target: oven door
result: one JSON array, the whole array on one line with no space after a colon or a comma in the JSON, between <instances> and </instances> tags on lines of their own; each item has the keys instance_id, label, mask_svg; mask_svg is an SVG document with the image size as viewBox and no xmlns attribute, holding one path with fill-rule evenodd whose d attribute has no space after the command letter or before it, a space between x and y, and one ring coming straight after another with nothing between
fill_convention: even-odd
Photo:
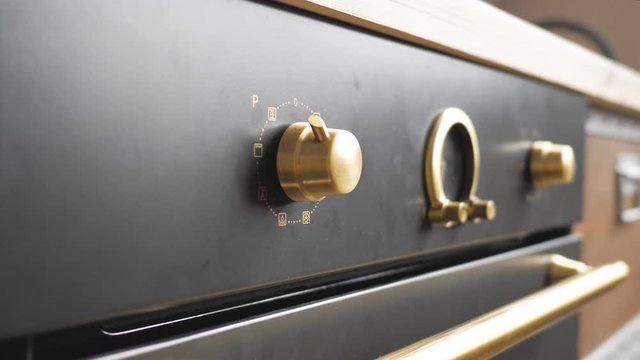
<instances>
[{"instance_id":1,"label":"oven door","mask_svg":"<svg viewBox=\"0 0 640 360\"><path fill-rule=\"evenodd\" d=\"M113 354L114 358L140 357L159 358L271 359L294 358L373 358L389 354L410 344L443 331L517 300L530 297L549 287L550 270L549 263L550 255L556 254L575 259L580 257L580 238L577 234L561 238L445 269L333 298L268 314L245 321L183 337ZM502 353L500 358L527 359L577 359L577 316L569 316L560 321L543 323L545 330Z\"/></svg>"}]
</instances>

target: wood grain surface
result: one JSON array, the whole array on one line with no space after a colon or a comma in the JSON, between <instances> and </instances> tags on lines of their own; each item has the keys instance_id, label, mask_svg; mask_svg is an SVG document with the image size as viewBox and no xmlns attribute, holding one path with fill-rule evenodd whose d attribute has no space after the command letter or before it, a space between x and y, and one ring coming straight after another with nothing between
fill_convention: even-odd
<instances>
[{"instance_id":1,"label":"wood grain surface","mask_svg":"<svg viewBox=\"0 0 640 360\"><path fill-rule=\"evenodd\" d=\"M609 109L640 116L640 74L632 69L602 56L513 16L482 1L468 0L278 0L283 3L422 46L560 86L587 95L593 103Z\"/></svg>"},{"instance_id":2,"label":"wood grain surface","mask_svg":"<svg viewBox=\"0 0 640 360\"><path fill-rule=\"evenodd\" d=\"M617 182L614 168L617 155L623 152L640 152L640 143L627 142L588 136L586 140L585 154L586 162L584 172L584 204L583 223L575 228L584 235L582 254L583 260L590 265L597 265L618 260L625 260L631 268L630 277L615 289L592 302L583 309L581 317L580 342L579 346L581 355L586 356L640 311L640 248L640 222L625 224L619 222L617 218Z\"/></svg>"}]
</instances>

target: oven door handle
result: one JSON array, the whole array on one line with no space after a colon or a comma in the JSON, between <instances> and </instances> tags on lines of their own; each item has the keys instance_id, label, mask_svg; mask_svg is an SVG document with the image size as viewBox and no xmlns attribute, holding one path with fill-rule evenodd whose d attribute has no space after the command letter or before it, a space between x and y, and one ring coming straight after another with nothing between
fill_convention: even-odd
<instances>
[{"instance_id":1,"label":"oven door handle","mask_svg":"<svg viewBox=\"0 0 640 360\"><path fill-rule=\"evenodd\" d=\"M581 262L569 259L560 255L550 255L549 272L551 286L450 329L417 342L381 357L381 359L485 359L490 358L528 338L573 312L592 299L612 288L629 276L629 267L625 262L619 261L597 267L591 267Z\"/></svg>"}]
</instances>

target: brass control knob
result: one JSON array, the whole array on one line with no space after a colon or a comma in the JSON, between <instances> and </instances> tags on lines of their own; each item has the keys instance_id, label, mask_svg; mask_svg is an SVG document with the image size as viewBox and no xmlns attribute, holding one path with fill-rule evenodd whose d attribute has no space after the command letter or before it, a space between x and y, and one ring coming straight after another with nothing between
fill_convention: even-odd
<instances>
[{"instance_id":1,"label":"brass control knob","mask_svg":"<svg viewBox=\"0 0 640 360\"><path fill-rule=\"evenodd\" d=\"M475 196L471 196L467 202L469 209L468 218L475 221L483 219L490 221L494 219L497 213L497 208L495 202L492 200L487 200L481 199Z\"/></svg>"},{"instance_id":2,"label":"brass control knob","mask_svg":"<svg viewBox=\"0 0 640 360\"><path fill-rule=\"evenodd\" d=\"M469 217L469 206L466 202L451 201L433 206L429 210L429 219L434 225L448 227L465 223Z\"/></svg>"},{"instance_id":3,"label":"brass control knob","mask_svg":"<svg viewBox=\"0 0 640 360\"><path fill-rule=\"evenodd\" d=\"M479 180L480 160L480 153L476 131L470 118L462 110L455 108L447 108L439 114L432 125L425 150L425 182L429 203L428 218L434 226L451 227L463 224L469 220L479 222L484 219L490 221L496 217L497 209L494 201L481 199L476 194ZM457 128L462 131L464 142L464 147L472 161L470 172L467 176L467 186L460 199L468 199L464 201L456 201L448 198L444 190L444 178L442 169L444 145L448 135L453 128Z\"/></svg>"},{"instance_id":4,"label":"brass control knob","mask_svg":"<svg viewBox=\"0 0 640 360\"><path fill-rule=\"evenodd\" d=\"M571 183L575 174L575 159L574 152L571 146L567 145L557 144L547 141L537 141L532 144L529 168L533 183L535 187L546 187Z\"/></svg>"},{"instance_id":5,"label":"brass control knob","mask_svg":"<svg viewBox=\"0 0 640 360\"><path fill-rule=\"evenodd\" d=\"M318 114L313 114L308 118L308 122L297 122L288 127L280 140L277 155L277 170L279 181L286 195L294 201L318 201L329 195L340 195L347 194L354 190L358 183L362 172L362 153L358 140L350 131L326 128L324 121Z\"/></svg>"}]
</instances>

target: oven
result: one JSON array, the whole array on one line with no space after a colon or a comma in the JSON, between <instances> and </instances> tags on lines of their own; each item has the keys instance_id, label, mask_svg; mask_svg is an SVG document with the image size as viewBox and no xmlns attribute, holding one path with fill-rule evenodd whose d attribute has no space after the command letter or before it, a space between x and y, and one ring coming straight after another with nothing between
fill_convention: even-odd
<instances>
[{"instance_id":1,"label":"oven","mask_svg":"<svg viewBox=\"0 0 640 360\"><path fill-rule=\"evenodd\" d=\"M0 76L2 149L0 153L0 279L5 286L0 309L0 351L30 358L66 357L149 358L365 358L429 351L429 336L456 337L446 330L516 302L539 299L542 295L573 293L579 281L584 291L548 314L527 320L537 326L505 330L512 348L501 355L505 358L577 358L577 319L570 314L581 304L623 280L628 269L621 262L595 269L580 263L580 236L570 230L582 215L584 124L588 111L586 98L570 91L472 63L271 2L237 1L138 1L19 3L0 4ZM476 357L484 354L481 347L465 350Z\"/></svg>"}]
</instances>

